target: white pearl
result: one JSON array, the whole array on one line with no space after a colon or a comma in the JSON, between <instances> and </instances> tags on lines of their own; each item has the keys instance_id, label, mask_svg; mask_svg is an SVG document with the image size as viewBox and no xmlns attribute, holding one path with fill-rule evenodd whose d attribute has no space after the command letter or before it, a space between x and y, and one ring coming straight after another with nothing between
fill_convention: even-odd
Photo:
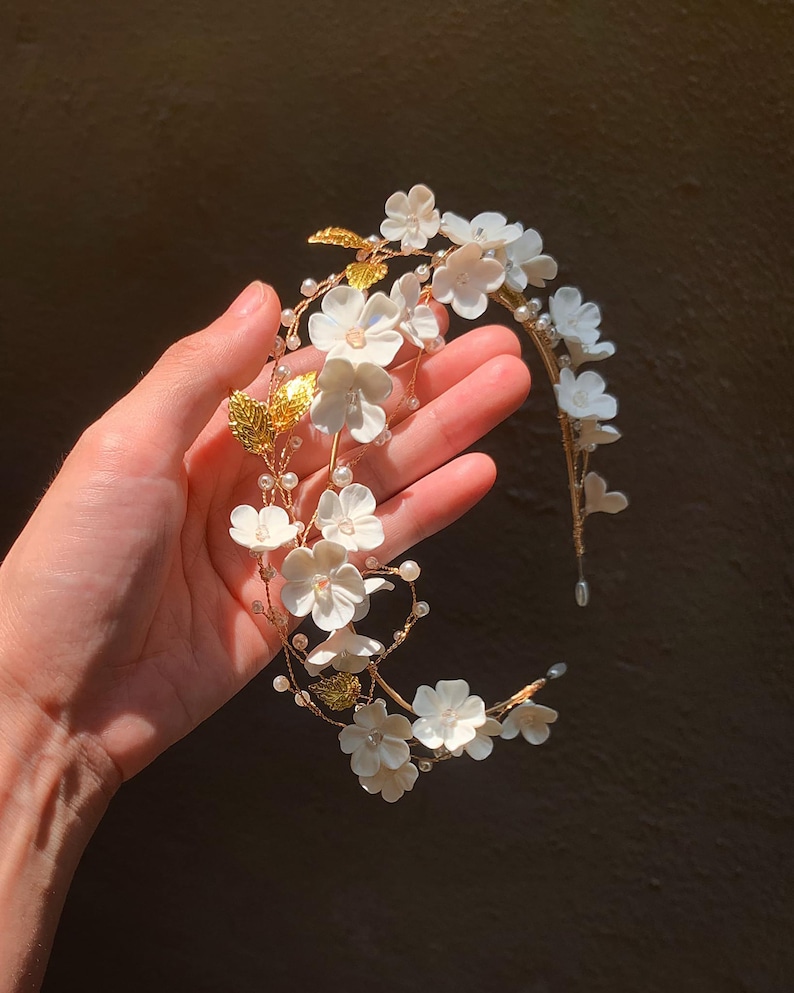
<instances>
[{"instance_id":1,"label":"white pearl","mask_svg":"<svg viewBox=\"0 0 794 993\"><path fill-rule=\"evenodd\" d=\"M560 678L567 672L567 664L564 662L558 662L551 666L546 673L546 677L550 680Z\"/></svg>"},{"instance_id":2,"label":"white pearl","mask_svg":"<svg viewBox=\"0 0 794 993\"><path fill-rule=\"evenodd\" d=\"M402 630L397 630L393 632L393 640L398 643L402 642L406 636L405 632Z\"/></svg>"},{"instance_id":3,"label":"white pearl","mask_svg":"<svg viewBox=\"0 0 794 993\"><path fill-rule=\"evenodd\" d=\"M378 234L372 234L366 238L369 243L375 245L379 244L382 239Z\"/></svg>"},{"instance_id":4,"label":"white pearl","mask_svg":"<svg viewBox=\"0 0 794 993\"><path fill-rule=\"evenodd\" d=\"M306 297L311 297L318 291L318 284L316 280L310 277L303 280L300 289L301 294Z\"/></svg>"},{"instance_id":5,"label":"white pearl","mask_svg":"<svg viewBox=\"0 0 794 993\"><path fill-rule=\"evenodd\" d=\"M280 483L283 488L287 490L292 490L299 484L298 476L293 472L286 472L280 478Z\"/></svg>"},{"instance_id":6,"label":"white pearl","mask_svg":"<svg viewBox=\"0 0 794 993\"><path fill-rule=\"evenodd\" d=\"M258 481L258 486L263 490L271 490L275 484L275 480L273 476L267 473L266 473L259 476Z\"/></svg>"},{"instance_id":7,"label":"white pearl","mask_svg":"<svg viewBox=\"0 0 794 993\"><path fill-rule=\"evenodd\" d=\"M332 482L339 487L343 487L350 484L353 479L353 473L349 466L343 465L337 465L333 471L332 476Z\"/></svg>"},{"instance_id":8,"label":"white pearl","mask_svg":"<svg viewBox=\"0 0 794 993\"><path fill-rule=\"evenodd\" d=\"M444 250L439 250L434 253L432 259L437 263L442 262L445 257L446 251Z\"/></svg>"},{"instance_id":9,"label":"white pearl","mask_svg":"<svg viewBox=\"0 0 794 993\"><path fill-rule=\"evenodd\" d=\"M577 604L581 607L587 606L589 602L590 592L589 583L585 579L580 579L575 586L575 599Z\"/></svg>"},{"instance_id":10,"label":"white pearl","mask_svg":"<svg viewBox=\"0 0 794 993\"><path fill-rule=\"evenodd\" d=\"M421 575L421 569L417 562L413 560L405 560L399 567L399 576L405 581L415 581Z\"/></svg>"},{"instance_id":11,"label":"white pearl","mask_svg":"<svg viewBox=\"0 0 794 993\"><path fill-rule=\"evenodd\" d=\"M496 253L494 248L490 248L483 253L483 257L486 258L494 258Z\"/></svg>"},{"instance_id":12,"label":"white pearl","mask_svg":"<svg viewBox=\"0 0 794 993\"><path fill-rule=\"evenodd\" d=\"M550 315L546 314L542 314L538 317L536 327L537 325L538 330L544 331L544 332L549 330L551 326L551 320Z\"/></svg>"},{"instance_id":13,"label":"white pearl","mask_svg":"<svg viewBox=\"0 0 794 993\"><path fill-rule=\"evenodd\" d=\"M295 693L294 699L297 706L301 707L305 707L307 702L310 698L308 691L304 690L299 693Z\"/></svg>"},{"instance_id":14,"label":"white pearl","mask_svg":"<svg viewBox=\"0 0 794 993\"><path fill-rule=\"evenodd\" d=\"M416 268L415 273L420 282L424 282L428 279L430 272L430 267L426 264L421 264Z\"/></svg>"},{"instance_id":15,"label":"white pearl","mask_svg":"<svg viewBox=\"0 0 794 993\"><path fill-rule=\"evenodd\" d=\"M417 601L413 608L414 615L418 618L424 617L428 615L430 611L429 604L425 601Z\"/></svg>"},{"instance_id":16,"label":"white pearl","mask_svg":"<svg viewBox=\"0 0 794 993\"><path fill-rule=\"evenodd\" d=\"M292 639L292 643L295 648L300 651L304 650L308 645L308 638L303 632L297 632Z\"/></svg>"},{"instance_id":17,"label":"white pearl","mask_svg":"<svg viewBox=\"0 0 794 993\"><path fill-rule=\"evenodd\" d=\"M542 301L538 298L532 298L528 301L527 305L531 315L533 317L540 313L542 306Z\"/></svg>"},{"instance_id":18,"label":"white pearl","mask_svg":"<svg viewBox=\"0 0 794 993\"><path fill-rule=\"evenodd\" d=\"M516 321L520 323L524 323L529 320L531 316L529 308L527 305L521 305L513 312L513 316Z\"/></svg>"},{"instance_id":19,"label":"white pearl","mask_svg":"<svg viewBox=\"0 0 794 993\"><path fill-rule=\"evenodd\" d=\"M445 343L445 339L440 335L435 338L426 346L426 350L431 354L436 353L444 347Z\"/></svg>"},{"instance_id":20,"label":"white pearl","mask_svg":"<svg viewBox=\"0 0 794 993\"><path fill-rule=\"evenodd\" d=\"M298 534L302 533L305 529L305 523L297 519L294 523Z\"/></svg>"},{"instance_id":21,"label":"white pearl","mask_svg":"<svg viewBox=\"0 0 794 993\"><path fill-rule=\"evenodd\" d=\"M282 364L277 367L275 371L275 378L280 381L284 381L285 379L289 378L291 374L291 369L287 366Z\"/></svg>"},{"instance_id":22,"label":"white pearl","mask_svg":"<svg viewBox=\"0 0 794 993\"><path fill-rule=\"evenodd\" d=\"M301 341L298 335L291 334L287 337L286 342L287 348L292 351L293 351L300 347Z\"/></svg>"},{"instance_id":23,"label":"white pearl","mask_svg":"<svg viewBox=\"0 0 794 993\"><path fill-rule=\"evenodd\" d=\"M406 404L409 410L414 411L418 409L420 405L420 402L417 396L412 396L407 399Z\"/></svg>"},{"instance_id":24,"label":"white pearl","mask_svg":"<svg viewBox=\"0 0 794 993\"><path fill-rule=\"evenodd\" d=\"M279 336L275 338L273 349L273 354L276 360L277 360L284 354L286 347L284 339Z\"/></svg>"},{"instance_id":25,"label":"white pearl","mask_svg":"<svg viewBox=\"0 0 794 993\"><path fill-rule=\"evenodd\" d=\"M273 680L273 687L278 692L284 692L290 689L290 683L288 678L283 675L278 675Z\"/></svg>"},{"instance_id":26,"label":"white pearl","mask_svg":"<svg viewBox=\"0 0 794 993\"><path fill-rule=\"evenodd\" d=\"M280 318L281 320L281 324L285 327L289 327L295 319L295 313L293 309L289 308L284 308L281 312Z\"/></svg>"}]
</instances>

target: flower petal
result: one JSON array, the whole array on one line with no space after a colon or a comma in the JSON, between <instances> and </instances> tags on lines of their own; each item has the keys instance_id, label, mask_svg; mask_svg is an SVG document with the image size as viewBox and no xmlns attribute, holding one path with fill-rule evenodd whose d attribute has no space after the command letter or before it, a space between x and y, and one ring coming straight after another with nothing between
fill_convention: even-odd
<instances>
[{"instance_id":1,"label":"flower petal","mask_svg":"<svg viewBox=\"0 0 794 993\"><path fill-rule=\"evenodd\" d=\"M374 514L376 507L376 500L370 489L362 484L358 483L353 483L346 486L340 491L338 499L342 517L356 518L360 516L368 516Z\"/></svg>"},{"instance_id":2,"label":"flower petal","mask_svg":"<svg viewBox=\"0 0 794 993\"><path fill-rule=\"evenodd\" d=\"M405 741L390 735L385 735L378 749L380 753L380 762L388 768L395 770L399 768L410 758L410 751L409 747Z\"/></svg>"},{"instance_id":3,"label":"flower petal","mask_svg":"<svg viewBox=\"0 0 794 993\"><path fill-rule=\"evenodd\" d=\"M455 679L453 680L439 680L436 684L436 693L442 709L450 708L459 711L469 696L470 691L468 681L461 679Z\"/></svg>"},{"instance_id":4,"label":"flower petal","mask_svg":"<svg viewBox=\"0 0 794 993\"><path fill-rule=\"evenodd\" d=\"M436 715L442 711L446 705L441 702L438 695L434 689L427 685L421 685L417 688L412 705L412 708L417 715L421 717L426 717Z\"/></svg>"},{"instance_id":5,"label":"flower petal","mask_svg":"<svg viewBox=\"0 0 794 993\"><path fill-rule=\"evenodd\" d=\"M253 506L245 505L241 505L234 508L230 515L230 520L233 527L242 531L247 531L254 532L259 524L259 518L257 510Z\"/></svg>"},{"instance_id":6,"label":"flower petal","mask_svg":"<svg viewBox=\"0 0 794 993\"><path fill-rule=\"evenodd\" d=\"M347 562L347 552L345 548L337 543L324 540L319 540L313 547L311 553L314 562L315 572L327 575ZM363 596L363 579L361 583ZM352 567L357 574L357 570ZM334 583L337 581L335 576Z\"/></svg>"},{"instance_id":7,"label":"flower petal","mask_svg":"<svg viewBox=\"0 0 794 993\"><path fill-rule=\"evenodd\" d=\"M317 523L322 527L331 524L345 516L342 510L339 496L332 490L325 490L319 499L317 510Z\"/></svg>"},{"instance_id":8,"label":"flower petal","mask_svg":"<svg viewBox=\"0 0 794 993\"><path fill-rule=\"evenodd\" d=\"M285 558L281 568L282 577L291 582L297 582L309 580L316 574L317 570L315 560L311 550L304 548L298 548L290 552Z\"/></svg>"},{"instance_id":9,"label":"flower petal","mask_svg":"<svg viewBox=\"0 0 794 993\"><path fill-rule=\"evenodd\" d=\"M436 723L427 717L423 717L413 723L413 734L424 745L429 748L437 748L444 744L444 739L438 731Z\"/></svg>"},{"instance_id":10,"label":"flower petal","mask_svg":"<svg viewBox=\"0 0 794 993\"><path fill-rule=\"evenodd\" d=\"M385 427L386 417L384 410L380 406L362 400L354 411L348 411L347 418L347 425L353 439L363 445L375 440Z\"/></svg>"}]
</instances>

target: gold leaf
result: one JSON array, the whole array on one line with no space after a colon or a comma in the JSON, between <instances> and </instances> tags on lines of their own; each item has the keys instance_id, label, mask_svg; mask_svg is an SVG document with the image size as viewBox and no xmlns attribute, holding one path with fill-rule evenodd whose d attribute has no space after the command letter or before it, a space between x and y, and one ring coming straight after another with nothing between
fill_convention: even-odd
<instances>
[{"instance_id":1,"label":"gold leaf","mask_svg":"<svg viewBox=\"0 0 794 993\"><path fill-rule=\"evenodd\" d=\"M277 434L288 430L293 427L308 410L310 406L316 390L317 373L313 371L306 374L297 376L280 386L272 395L268 407L270 421L273 431Z\"/></svg>"},{"instance_id":2,"label":"gold leaf","mask_svg":"<svg viewBox=\"0 0 794 993\"><path fill-rule=\"evenodd\" d=\"M361 692L361 685L357 675L345 672L339 672L332 676L321 679L317 682L310 685L314 694L332 710L339 711L352 707L356 702Z\"/></svg>"},{"instance_id":3,"label":"gold leaf","mask_svg":"<svg viewBox=\"0 0 794 993\"><path fill-rule=\"evenodd\" d=\"M229 398L229 426L232 433L247 451L258 455L262 455L273 448L274 434L269 413L266 405L254 399L241 391L234 391Z\"/></svg>"},{"instance_id":4,"label":"gold leaf","mask_svg":"<svg viewBox=\"0 0 794 993\"><path fill-rule=\"evenodd\" d=\"M372 247L366 239L349 230L339 227L329 227L317 232L308 239L308 243L314 243L329 244L347 248L354 248L359 249Z\"/></svg>"},{"instance_id":5,"label":"gold leaf","mask_svg":"<svg viewBox=\"0 0 794 993\"><path fill-rule=\"evenodd\" d=\"M350 286L360 290L366 289L384 278L388 271L388 266L383 262L356 262L348 265L345 270Z\"/></svg>"}]
</instances>

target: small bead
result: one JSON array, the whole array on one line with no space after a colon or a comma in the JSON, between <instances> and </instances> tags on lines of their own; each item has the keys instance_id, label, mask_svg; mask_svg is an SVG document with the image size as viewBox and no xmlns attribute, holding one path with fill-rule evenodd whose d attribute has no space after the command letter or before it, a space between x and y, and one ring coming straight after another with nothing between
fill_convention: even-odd
<instances>
[{"instance_id":1,"label":"small bead","mask_svg":"<svg viewBox=\"0 0 794 993\"><path fill-rule=\"evenodd\" d=\"M375 245L379 244L382 239L378 234L372 234L365 239L371 244Z\"/></svg>"},{"instance_id":2,"label":"small bead","mask_svg":"<svg viewBox=\"0 0 794 993\"><path fill-rule=\"evenodd\" d=\"M286 347L284 339L279 336L275 339L273 349L273 355L277 361L284 354Z\"/></svg>"},{"instance_id":3,"label":"small bead","mask_svg":"<svg viewBox=\"0 0 794 993\"><path fill-rule=\"evenodd\" d=\"M432 257L434 262L439 263L443 261L446 254L446 250L437 250Z\"/></svg>"},{"instance_id":4,"label":"small bead","mask_svg":"<svg viewBox=\"0 0 794 993\"><path fill-rule=\"evenodd\" d=\"M281 364L276 368L275 373L275 377L278 381L282 382L291 376L291 371L289 367L285 365Z\"/></svg>"},{"instance_id":5,"label":"small bead","mask_svg":"<svg viewBox=\"0 0 794 993\"><path fill-rule=\"evenodd\" d=\"M284 692L290 689L290 681L285 675L278 675L273 680L273 687L278 693Z\"/></svg>"},{"instance_id":6,"label":"small bead","mask_svg":"<svg viewBox=\"0 0 794 993\"><path fill-rule=\"evenodd\" d=\"M533 298L528 301L527 306L532 317L536 317L540 312L542 307L542 301L538 298Z\"/></svg>"},{"instance_id":7,"label":"small bead","mask_svg":"<svg viewBox=\"0 0 794 993\"><path fill-rule=\"evenodd\" d=\"M350 484L353 479L353 473L349 466L343 465L339 465L334 468L332 475L332 482L339 487L343 487Z\"/></svg>"},{"instance_id":8,"label":"small bead","mask_svg":"<svg viewBox=\"0 0 794 993\"><path fill-rule=\"evenodd\" d=\"M484 259L485 258L494 258L496 253L494 248L490 248L492 249L487 249L483 254Z\"/></svg>"},{"instance_id":9,"label":"small bead","mask_svg":"<svg viewBox=\"0 0 794 993\"><path fill-rule=\"evenodd\" d=\"M578 432L581 431L582 425L582 421L577 419L572 422L572 426L574 430Z\"/></svg>"},{"instance_id":10,"label":"small bead","mask_svg":"<svg viewBox=\"0 0 794 993\"><path fill-rule=\"evenodd\" d=\"M300 289L301 294L306 297L311 297L318 291L318 284L316 280L310 277L303 280Z\"/></svg>"},{"instance_id":11,"label":"small bead","mask_svg":"<svg viewBox=\"0 0 794 993\"><path fill-rule=\"evenodd\" d=\"M282 326L287 327L291 326L295 319L295 311L290 308L285 308L281 311L280 318Z\"/></svg>"},{"instance_id":12,"label":"small bead","mask_svg":"<svg viewBox=\"0 0 794 993\"><path fill-rule=\"evenodd\" d=\"M406 634L404 630L397 630L393 632L393 641L398 643L402 642L405 638Z\"/></svg>"},{"instance_id":13,"label":"small bead","mask_svg":"<svg viewBox=\"0 0 794 993\"><path fill-rule=\"evenodd\" d=\"M265 606L261 600L253 600L251 607L253 614L263 614L265 611Z\"/></svg>"},{"instance_id":14,"label":"small bead","mask_svg":"<svg viewBox=\"0 0 794 993\"><path fill-rule=\"evenodd\" d=\"M563 677L567 671L567 664L564 662L558 662L551 666L548 670L546 674L547 679L551 680Z\"/></svg>"},{"instance_id":15,"label":"small bead","mask_svg":"<svg viewBox=\"0 0 794 993\"><path fill-rule=\"evenodd\" d=\"M390 440L392 436L392 432L386 427L375 440L374 442L376 446L382 446Z\"/></svg>"},{"instance_id":16,"label":"small bead","mask_svg":"<svg viewBox=\"0 0 794 993\"><path fill-rule=\"evenodd\" d=\"M421 772L425 773L432 772L433 764L430 760L426 759L422 759L417 762L418 768Z\"/></svg>"},{"instance_id":17,"label":"small bead","mask_svg":"<svg viewBox=\"0 0 794 993\"><path fill-rule=\"evenodd\" d=\"M372 570L377 569L380 565L379 561L376 557L372 556L368 556L365 560L365 567Z\"/></svg>"},{"instance_id":18,"label":"small bead","mask_svg":"<svg viewBox=\"0 0 794 993\"><path fill-rule=\"evenodd\" d=\"M563 354L558 357L557 361L560 368L570 368L571 364L571 356L567 354Z\"/></svg>"},{"instance_id":19,"label":"small bead","mask_svg":"<svg viewBox=\"0 0 794 993\"><path fill-rule=\"evenodd\" d=\"M305 707L310 698L308 691L304 690L299 693L295 693L294 698L296 705L300 707Z\"/></svg>"},{"instance_id":20,"label":"small bead","mask_svg":"<svg viewBox=\"0 0 794 993\"><path fill-rule=\"evenodd\" d=\"M369 257L371 249L359 249L356 254L356 261L363 262Z\"/></svg>"},{"instance_id":21,"label":"small bead","mask_svg":"<svg viewBox=\"0 0 794 993\"><path fill-rule=\"evenodd\" d=\"M302 533L305 529L305 525L303 521L297 520L293 523L297 530L297 533Z\"/></svg>"},{"instance_id":22,"label":"small bead","mask_svg":"<svg viewBox=\"0 0 794 993\"><path fill-rule=\"evenodd\" d=\"M425 601L417 601L413 608L413 614L418 618L424 617L428 615L430 611L429 604Z\"/></svg>"},{"instance_id":23,"label":"small bead","mask_svg":"<svg viewBox=\"0 0 794 993\"><path fill-rule=\"evenodd\" d=\"M440 335L439 335L427 344L426 349L431 355L438 352L445 346L445 339Z\"/></svg>"},{"instance_id":24,"label":"small bead","mask_svg":"<svg viewBox=\"0 0 794 993\"><path fill-rule=\"evenodd\" d=\"M254 550L255 549L249 549L249 556L253 558L258 558L260 557L262 553Z\"/></svg>"},{"instance_id":25,"label":"small bead","mask_svg":"<svg viewBox=\"0 0 794 993\"><path fill-rule=\"evenodd\" d=\"M575 586L575 599L578 606L583 607L588 606L590 595L590 590L588 580L580 579Z\"/></svg>"},{"instance_id":26,"label":"small bead","mask_svg":"<svg viewBox=\"0 0 794 993\"><path fill-rule=\"evenodd\" d=\"M407 582L414 581L421 575L421 569L417 562L413 560L405 560L399 567L399 574L402 579Z\"/></svg>"},{"instance_id":27,"label":"small bead","mask_svg":"<svg viewBox=\"0 0 794 993\"><path fill-rule=\"evenodd\" d=\"M292 334L287 337L286 341L286 345L289 350L293 351L300 347L301 341L299 335Z\"/></svg>"},{"instance_id":28,"label":"small bead","mask_svg":"<svg viewBox=\"0 0 794 993\"><path fill-rule=\"evenodd\" d=\"M296 436L290 440L290 446L293 450L297 451L301 447L303 443L303 438Z\"/></svg>"},{"instance_id":29,"label":"small bead","mask_svg":"<svg viewBox=\"0 0 794 993\"><path fill-rule=\"evenodd\" d=\"M303 632L298 632L293 636L292 641L293 647L298 650L301 651L305 650L308 645L308 638Z\"/></svg>"},{"instance_id":30,"label":"small bead","mask_svg":"<svg viewBox=\"0 0 794 993\"><path fill-rule=\"evenodd\" d=\"M269 565L263 567L261 575L267 580L271 580L275 578L277 574L277 570L271 564L267 564Z\"/></svg>"},{"instance_id":31,"label":"small bead","mask_svg":"<svg viewBox=\"0 0 794 993\"><path fill-rule=\"evenodd\" d=\"M409 410L414 411L418 409L420 405L419 399L415 395L408 398L406 402L406 405Z\"/></svg>"},{"instance_id":32,"label":"small bead","mask_svg":"<svg viewBox=\"0 0 794 993\"><path fill-rule=\"evenodd\" d=\"M524 323L530 319L531 315L528 305L521 305L513 311L513 316L516 321L520 323Z\"/></svg>"},{"instance_id":33,"label":"small bead","mask_svg":"<svg viewBox=\"0 0 794 993\"><path fill-rule=\"evenodd\" d=\"M597 447L597 443L590 443L585 446L585 451L591 454L596 451Z\"/></svg>"},{"instance_id":34,"label":"small bead","mask_svg":"<svg viewBox=\"0 0 794 993\"><path fill-rule=\"evenodd\" d=\"M258 477L258 486L263 490L271 490L275 484L275 479L271 474L265 473Z\"/></svg>"},{"instance_id":35,"label":"small bead","mask_svg":"<svg viewBox=\"0 0 794 993\"><path fill-rule=\"evenodd\" d=\"M298 484L299 480L297 475L293 472L286 472L280 478L280 484L285 490L292 491Z\"/></svg>"},{"instance_id":36,"label":"small bead","mask_svg":"<svg viewBox=\"0 0 794 993\"><path fill-rule=\"evenodd\" d=\"M537 319L536 325L538 330L546 332L551 328L551 319L549 314L541 314Z\"/></svg>"},{"instance_id":37,"label":"small bead","mask_svg":"<svg viewBox=\"0 0 794 993\"><path fill-rule=\"evenodd\" d=\"M420 282L424 282L428 279L430 272L430 267L426 264L421 264L416 268L415 273Z\"/></svg>"}]
</instances>

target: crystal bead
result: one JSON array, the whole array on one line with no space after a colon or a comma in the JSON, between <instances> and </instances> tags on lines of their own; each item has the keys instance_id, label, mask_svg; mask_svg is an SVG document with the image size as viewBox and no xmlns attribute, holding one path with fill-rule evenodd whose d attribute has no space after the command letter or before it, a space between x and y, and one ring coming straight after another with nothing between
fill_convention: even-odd
<instances>
[{"instance_id":1,"label":"crystal bead","mask_svg":"<svg viewBox=\"0 0 794 993\"><path fill-rule=\"evenodd\" d=\"M289 491L294 489L299 484L298 476L293 472L286 472L280 478L280 484L284 489Z\"/></svg>"},{"instance_id":2,"label":"crystal bead","mask_svg":"<svg viewBox=\"0 0 794 993\"><path fill-rule=\"evenodd\" d=\"M551 325L551 320L550 315L545 313L540 315L537 319L536 325L538 330L546 332L550 331Z\"/></svg>"},{"instance_id":3,"label":"crystal bead","mask_svg":"<svg viewBox=\"0 0 794 993\"><path fill-rule=\"evenodd\" d=\"M427 352L431 354L439 352L445 346L445 340L440 334L438 336L428 343L426 347Z\"/></svg>"},{"instance_id":4,"label":"crystal bead","mask_svg":"<svg viewBox=\"0 0 794 993\"><path fill-rule=\"evenodd\" d=\"M282 326L287 327L291 326L295 319L295 311L290 308L285 308L281 311L280 318Z\"/></svg>"},{"instance_id":5,"label":"crystal bead","mask_svg":"<svg viewBox=\"0 0 794 993\"><path fill-rule=\"evenodd\" d=\"M304 279L301 285L300 290L301 294L306 297L310 297L317 293L318 287L317 281L309 276L308 278Z\"/></svg>"},{"instance_id":6,"label":"crystal bead","mask_svg":"<svg viewBox=\"0 0 794 993\"><path fill-rule=\"evenodd\" d=\"M391 431L386 427L375 439L374 444L379 447L383 446L385 443L391 439L392 435Z\"/></svg>"},{"instance_id":7,"label":"crystal bead","mask_svg":"<svg viewBox=\"0 0 794 993\"><path fill-rule=\"evenodd\" d=\"M290 446L293 450L297 451L301 447L303 443L303 438L296 436L290 440Z\"/></svg>"},{"instance_id":8,"label":"crystal bead","mask_svg":"<svg viewBox=\"0 0 794 993\"><path fill-rule=\"evenodd\" d=\"M426 264L421 264L416 268L415 273L420 282L424 282L428 279L430 272L430 267Z\"/></svg>"},{"instance_id":9,"label":"crystal bead","mask_svg":"<svg viewBox=\"0 0 794 993\"><path fill-rule=\"evenodd\" d=\"M380 565L379 561L376 557L372 556L368 556L365 560L365 567L372 570L377 569Z\"/></svg>"},{"instance_id":10,"label":"crystal bead","mask_svg":"<svg viewBox=\"0 0 794 993\"><path fill-rule=\"evenodd\" d=\"M273 680L273 686L276 691L280 693L290 689L290 681L285 675L277 675Z\"/></svg>"},{"instance_id":11,"label":"crystal bead","mask_svg":"<svg viewBox=\"0 0 794 993\"><path fill-rule=\"evenodd\" d=\"M563 354L558 357L557 361L560 368L571 368L571 357L567 354Z\"/></svg>"},{"instance_id":12,"label":"crystal bead","mask_svg":"<svg viewBox=\"0 0 794 993\"><path fill-rule=\"evenodd\" d=\"M263 614L265 611L265 606L261 600L253 600L251 607L253 614Z\"/></svg>"},{"instance_id":13,"label":"crystal bead","mask_svg":"<svg viewBox=\"0 0 794 993\"><path fill-rule=\"evenodd\" d=\"M353 479L353 473L349 466L343 465L337 465L332 472L332 482L339 487L343 487L350 484Z\"/></svg>"},{"instance_id":14,"label":"crystal bead","mask_svg":"<svg viewBox=\"0 0 794 993\"><path fill-rule=\"evenodd\" d=\"M399 567L399 574L402 579L407 582L414 581L421 575L421 569L417 562L413 560L405 560Z\"/></svg>"},{"instance_id":15,"label":"crystal bead","mask_svg":"<svg viewBox=\"0 0 794 993\"><path fill-rule=\"evenodd\" d=\"M428 615L430 611L429 604L425 601L417 601L413 608L413 614L418 618L424 617Z\"/></svg>"},{"instance_id":16,"label":"crystal bead","mask_svg":"<svg viewBox=\"0 0 794 993\"><path fill-rule=\"evenodd\" d=\"M589 583L584 578L577 581L575 588L575 599L578 606L583 607L588 606L590 595Z\"/></svg>"},{"instance_id":17,"label":"crystal bead","mask_svg":"<svg viewBox=\"0 0 794 993\"><path fill-rule=\"evenodd\" d=\"M409 410L414 411L418 409L420 405L419 399L415 395L408 398L406 402L406 405Z\"/></svg>"},{"instance_id":18,"label":"crystal bead","mask_svg":"<svg viewBox=\"0 0 794 993\"><path fill-rule=\"evenodd\" d=\"M284 339L279 336L275 339L273 347L273 355L277 361L284 354L286 347Z\"/></svg>"},{"instance_id":19,"label":"crystal bead","mask_svg":"<svg viewBox=\"0 0 794 993\"><path fill-rule=\"evenodd\" d=\"M547 679L551 680L561 678L567 671L567 664L564 662L558 662L551 666L548 670L546 674Z\"/></svg>"},{"instance_id":20,"label":"crystal bead","mask_svg":"<svg viewBox=\"0 0 794 993\"><path fill-rule=\"evenodd\" d=\"M263 490L271 490L275 484L275 479L271 474L265 473L258 477L258 486Z\"/></svg>"},{"instance_id":21,"label":"crystal bead","mask_svg":"<svg viewBox=\"0 0 794 993\"><path fill-rule=\"evenodd\" d=\"M249 549L249 556L253 558L258 558L260 557L262 553L253 549Z\"/></svg>"},{"instance_id":22,"label":"crystal bead","mask_svg":"<svg viewBox=\"0 0 794 993\"><path fill-rule=\"evenodd\" d=\"M426 759L420 759L417 764L418 768L421 772L426 773L432 771L433 764L430 760Z\"/></svg>"},{"instance_id":23,"label":"crystal bead","mask_svg":"<svg viewBox=\"0 0 794 993\"><path fill-rule=\"evenodd\" d=\"M286 341L286 345L289 350L293 351L300 347L301 341L298 335L291 334L287 337Z\"/></svg>"},{"instance_id":24,"label":"crystal bead","mask_svg":"<svg viewBox=\"0 0 794 993\"><path fill-rule=\"evenodd\" d=\"M530 319L531 315L528 306L524 305L521 305L513 311L513 316L516 321L520 323L524 323Z\"/></svg>"},{"instance_id":25,"label":"crystal bead","mask_svg":"<svg viewBox=\"0 0 794 993\"><path fill-rule=\"evenodd\" d=\"M294 648L300 651L305 650L308 645L308 638L303 632L297 632L292 639L292 644Z\"/></svg>"}]
</instances>

